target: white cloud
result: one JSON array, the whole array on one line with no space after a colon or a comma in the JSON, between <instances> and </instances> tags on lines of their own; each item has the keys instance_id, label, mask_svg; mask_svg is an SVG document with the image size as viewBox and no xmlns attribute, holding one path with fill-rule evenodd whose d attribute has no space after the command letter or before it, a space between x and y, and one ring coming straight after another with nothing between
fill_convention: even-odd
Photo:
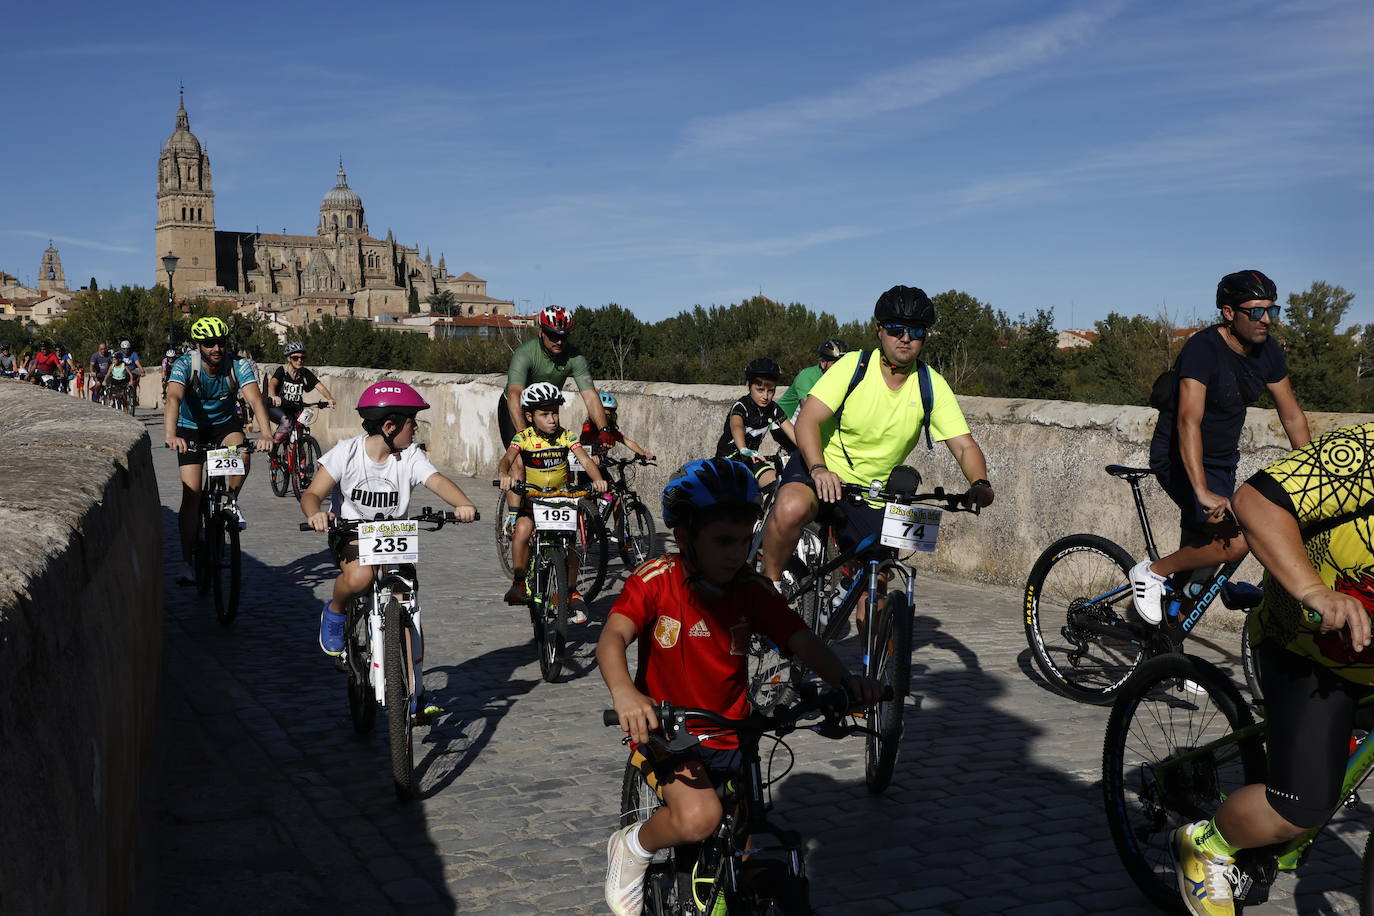
<instances>
[{"instance_id":1,"label":"white cloud","mask_svg":"<svg viewBox=\"0 0 1374 916\"><path fill-rule=\"evenodd\" d=\"M42 231L28 230L8 230L1 230L7 234L44 239L48 239L55 243L60 243L103 251L119 253L139 253L145 251L143 247L133 246L117 245L104 242L60 235Z\"/></svg>"},{"instance_id":2,"label":"white cloud","mask_svg":"<svg viewBox=\"0 0 1374 916\"><path fill-rule=\"evenodd\" d=\"M1057 56L1088 38L1121 10L1121 2L1108 2L1077 10L1027 28L1005 31L986 36L967 50L878 73L859 82L818 96L798 98L752 109L701 119L687 125L685 143L678 155L697 156L757 145L785 137L842 127L892 112L923 106L987 80L1019 71Z\"/></svg>"}]
</instances>

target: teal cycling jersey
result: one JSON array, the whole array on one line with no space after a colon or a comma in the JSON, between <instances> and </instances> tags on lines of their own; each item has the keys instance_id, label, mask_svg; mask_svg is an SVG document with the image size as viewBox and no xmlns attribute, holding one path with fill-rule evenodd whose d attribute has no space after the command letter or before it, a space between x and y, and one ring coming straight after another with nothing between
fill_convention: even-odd
<instances>
[{"instance_id":1,"label":"teal cycling jersey","mask_svg":"<svg viewBox=\"0 0 1374 916\"><path fill-rule=\"evenodd\" d=\"M178 426L193 429L207 428L230 422L236 415L237 390L257 383L254 365L250 360L234 357L230 367L237 384L231 384L229 374L216 375L210 374L208 364L203 361L195 383L190 383L193 367L192 353L187 353L178 358L173 364L168 380L185 386L177 421Z\"/></svg>"}]
</instances>

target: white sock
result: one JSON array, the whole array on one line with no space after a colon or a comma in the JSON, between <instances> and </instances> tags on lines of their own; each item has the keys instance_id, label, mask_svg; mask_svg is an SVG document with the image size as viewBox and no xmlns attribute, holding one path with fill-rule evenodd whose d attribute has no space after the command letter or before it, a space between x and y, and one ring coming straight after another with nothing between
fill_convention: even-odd
<instances>
[{"instance_id":1,"label":"white sock","mask_svg":"<svg viewBox=\"0 0 1374 916\"><path fill-rule=\"evenodd\" d=\"M783 588L781 580L772 580L772 584L777 592L781 595Z\"/></svg>"},{"instance_id":2,"label":"white sock","mask_svg":"<svg viewBox=\"0 0 1374 916\"><path fill-rule=\"evenodd\" d=\"M638 857L644 859L648 859L652 857L652 853L646 850L639 841L639 832L642 826L642 822L634 824L626 834L626 843L632 853Z\"/></svg>"}]
</instances>

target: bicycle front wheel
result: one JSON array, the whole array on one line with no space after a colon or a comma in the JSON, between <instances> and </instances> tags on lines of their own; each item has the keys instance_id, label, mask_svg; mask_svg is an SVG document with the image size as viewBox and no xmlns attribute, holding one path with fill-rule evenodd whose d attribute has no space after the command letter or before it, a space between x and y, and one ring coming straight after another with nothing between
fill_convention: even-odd
<instances>
[{"instance_id":1,"label":"bicycle front wheel","mask_svg":"<svg viewBox=\"0 0 1374 916\"><path fill-rule=\"evenodd\" d=\"M655 555L655 527L652 515L646 506L637 500L625 500L621 504L622 519L621 523L620 554L622 561L628 569L632 570Z\"/></svg>"},{"instance_id":2,"label":"bicycle front wheel","mask_svg":"<svg viewBox=\"0 0 1374 916\"><path fill-rule=\"evenodd\" d=\"M600 592L605 580L609 558L609 545L604 524L594 503L587 498L578 502L578 527L574 549L578 557L578 570L576 586L586 602L591 603Z\"/></svg>"},{"instance_id":3,"label":"bicycle front wheel","mask_svg":"<svg viewBox=\"0 0 1374 916\"><path fill-rule=\"evenodd\" d=\"M877 628L877 639L871 643L874 654L871 671L881 686L891 690L891 699L879 702L869 713L871 733L865 737L865 782L870 794L882 793L890 784L901 742L905 701L910 690L910 672L912 649L912 612L904 591L889 590L882 613L875 615L870 611L870 623ZM894 579L891 587L895 589L899 580Z\"/></svg>"},{"instance_id":4,"label":"bicycle front wheel","mask_svg":"<svg viewBox=\"0 0 1374 916\"><path fill-rule=\"evenodd\" d=\"M394 788L397 798L402 801L412 799L414 792L413 743L413 715L412 702L414 694L410 687L409 678L412 667L408 636L409 615L393 596L384 609L384 643L385 647L384 674L391 764Z\"/></svg>"},{"instance_id":5,"label":"bicycle front wheel","mask_svg":"<svg viewBox=\"0 0 1374 916\"><path fill-rule=\"evenodd\" d=\"M565 551L559 549L551 552L543 583L544 588L537 598L542 633L539 641L541 675L546 682L555 683L561 675L566 655L566 639L568 608L567 563Z\"/></svg>"},{"instance_id":6,"label":"bicycle front wheel","mask_svg":"<svg viewBox=\"0 0 1374 916\"><path fill-rule=\"evenodd\" d=\"M644 881L644 913L648 916L678 916L685 911L676 907L674 852L671 848L656 855L650 862ZM633 755L626 764L622 782L620 824L622 828L647 821L663 804L648 784L641 770L633 764Z\"/></svg>"},{"instance_id":7,"label":"bicycle front wheel","mask_svg":"<svg viewBox=\"0 0 1374 916\"><path fill-rule=\"evenodd\" d=\"M369 613L362 598L356 598L350 604L346 613L346 651L345 660L350 717L355 731L360 735L369 735L374 727L377 708L376 698L370 679L372 665L371 642L368 624Z\"/></svg>"},{"instance_id":8,"label":"bicycle front wheel","mask_svg":"<svg viewBox=\"0 0 1374 916\"><path fill-rule=\"evenodd\" d=\"M511 557L511 541L514 524L514 518L511 514L506 501L506 493L503 491L498 494L498 509L493 513L495 524L495 540L498 557L506 578L512 577L514 569Z\"/></svg>"},{"instance_id":9,"label":"bicycle front wheel","mask_svg":"<svg viewBox=\"0 0 1374 916\"><path fill-rule=\"evenodd\" d=\"M1145 624L1138 622L1129 607L1132 600L1128 574L1135 561L1123 548L1104 538L1089 534L1075 534L1057 540L1041 554L1031 570L1024 593L1025 628L1027 641L1040 671L1055 689L1076 700L1102 704L1110 703L1126 680L1146 656Z\"/></svg>"},{"instance_id":10,"label":"bicycle front wheel","mask_svg":"<svg viewBox=\"0 0 1374 916\"><path fill-rule=\"evenodd\" d=\"M1171 851L1173 832L1181 825L1211 818L1224 799L1241 786L1264 781L1265 762L1262 735L1256 732L1239 739L1234 734L1254 721L1237 688L1213 665L1190 655L1168 654L1145 661L1120 691L1109 715L1103 751L1103 788L1108 827L1119 855L1133 881L1154 904L1169 912L1187 913L1178 893Z\"/></svg>"},{"instance_id":11,"label":"bicycle front wheel","mask_svg":"<svg viewBox=\"0 0 1374 916\"><path fill-rule=\"evenodd\" d=\"M275 443L268 455L269 465L269 475L272 492L279 497L284 497L290 487L288 457L284 443Z\"/></svg>"},{"instance_id":12,"label":"bicycle front wheel","mask_svg":"<svg viewBox=\"0 0 1374 916\"><path fill-rule=\"evenodd\" d=\"M221 516L218 526L219 548L216 552L216 563L211 569L214 600L217 617L221 625L227 626L235 619L239 607L242 571L241 566L240 534L237 522L234 518Z\"/></svg>"},{"instance_id":13,"label":"bicycle front wheel","mask_svg":"<svg viewBox=\"0 0 1374 916\"><path fill-rule=\"evenodd\" d=\"M314 477L317 463L321 455L320 446L313 436L303 434L298 441L295 471L295 475L297 483L297 497L309 487Z\"/></svg>"}]
</instances>

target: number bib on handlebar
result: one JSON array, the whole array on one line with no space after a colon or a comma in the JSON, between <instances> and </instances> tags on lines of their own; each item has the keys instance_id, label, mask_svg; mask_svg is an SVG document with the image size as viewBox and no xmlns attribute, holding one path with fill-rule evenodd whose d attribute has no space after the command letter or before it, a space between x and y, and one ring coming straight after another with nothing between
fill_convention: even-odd
<instances>
[{"instance_id":1,"label":"number bib on handlebar","mask_svg":"<svg viewBox=\"0 0 1374 916\"><path fill-rule=\"evenodd\" d=\"M416 563L418 559L418 522L414 520L391 520L361 523L358 527L359 563L364 566L405 563Z\"/></svg>"},{"instance_id":2,"label":"number bib on handlebar","mask_svg":"<svg viewBox=\"0 0 1374 916\"><path fill-rule=\"evenodd\" d=\"M307 427L311 426L315 417L315 412L313 408L306 408L298 414L297 420L301 425Z\"/></svg>"},{"instance_id":3,"label":"number bib on handlebar","mask_svg":"<svg viewBox=\"0 0 1374 916\"><path fill-rule=\"evenodd\" d=\"M925 506L905 505L898 503L886 503L880 540L883 545L905 550L931 552L935 550L942 514L941 510Z\"/></svg>"},{"instance_id":4,"label":"number bib on handlebar","mask_svg":"<svg viewBox=\"0 0 1374 916\"><path fill-rule=\"evenodd\" d=\"M241 454L236 448L221 448L208 451L206 455L206 473L211 477L242 476L245 472L243 459Z\"/></svg>"},{"instance_id":5,"label":"number bib on handlebar","mask_svg":"<svg viewBox=\"0 0 1374 916\"><path fill-rule=\"evenodd\" d=\"M576 531L578 520L577 500L563 499L542 500L536 499L531 501L535 527L540 530L549 531Z\"/></svg>"}]
</instances>

